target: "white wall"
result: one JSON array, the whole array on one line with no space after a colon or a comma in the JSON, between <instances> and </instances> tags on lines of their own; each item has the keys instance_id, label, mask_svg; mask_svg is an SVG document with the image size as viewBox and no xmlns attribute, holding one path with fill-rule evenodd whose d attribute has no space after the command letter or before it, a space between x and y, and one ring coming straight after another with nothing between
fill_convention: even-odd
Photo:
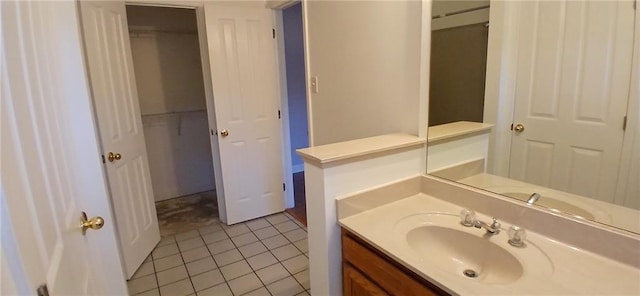
<instances>
[{"instance_id":1,"label":"white wall","mask_svg":"<svg viewBox=\"0 0 640 296\"><path fill-rule=\"evenodd\" d=\"M143 116L143 124L151 174L153 188L156 201L206 191L213 190L215 186L212 162L212 156L209 141L207 116L205 111L163 115Z\"/></svg>"},{"instance_id":2,"label":"white wall","mask_svg":"<svg viewBox=\"0 0 640 296\"><path fill-rule=\"evenodd\" d=\"M142 115L187 111L202 110L206 109L204 88L196 21L195 10L141 6L127 6L127 15L129 23L131 44L141 111Z\"/></svg>"},{"instance_id":3,"label":"white wall","mask_svg":"<svg viewBox=\"0 0 640 296\"><path fill-rule=\"evenodd\" d=\"M310 262L311 295L342 295L342 276L341 272L342 264L341 252L340 227L337 223L338 219L336 204L336 198L368 189L408 177L425 174L426 150L424 146L416 146L409 149L400 149L347 160L327 165L327 167L321 168L311 163L305 162L305 181L307 200L308 218L308 235Z\"/></svg>"},{"instance_id":4,"label":"white wall","mask_svg":"<svg viewBox=\"0 0 640 296\"><path fill-rule=\"evenodd\" d=\"M420 122L426 115L426 107L420 104L427 99L420 97L422 24L422 3L417 1L308 1L303 4L305 23L307 79L317 76L319 92L310 94L309 137L312 146L337 142L396 132L401 132L418 135L420 127L427 124Z\"/></svg>"},{"instance_id":5,"label":"white wall","mask_svg":"<svg viewBox=\"0 0 640 296\"><path fill-rule=\"evenodd\" d=\"M130 27L130 38L143 124L154 193L156 201L214 189L215 185L206 108L206 103L195 10L138 6L127 6L127 15Z\"/></svg>"}]
</instances>

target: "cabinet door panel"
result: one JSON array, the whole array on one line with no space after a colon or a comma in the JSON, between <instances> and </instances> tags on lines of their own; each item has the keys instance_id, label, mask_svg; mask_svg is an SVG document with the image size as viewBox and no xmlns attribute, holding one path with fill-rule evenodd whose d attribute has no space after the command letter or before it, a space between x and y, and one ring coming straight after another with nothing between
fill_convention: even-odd
<instances>
[{"instance_id":1,"label":"cabinet door panel","mask_svg":"<svg viewBox=\"0 0 640 296\"><path fill-rule=\"evenodd\" d=\"M415 295L428 296L449 295L448 293L438 288L432 283L420 278L413 273L379 252L373 247L343 229L342 239L343 271L343 287L345 295ZM362 278L354 279L353 272L357 272ZM384 294L374 294L376 288ZM366 280L367 285L363 284ZM351 272L350 269L356 269Z\"/></svg>"},{"instance_id":2,"label":"cabinet door panel","mask_svg":"<svg viewBox=\"0 0 640 296\"><path fill-rule=\"evenodd\" d=\"M389 295L383 290L355 269L349 264L343 264L343 280L344 296L378 296Z\"/></svg>"}]
</instances>

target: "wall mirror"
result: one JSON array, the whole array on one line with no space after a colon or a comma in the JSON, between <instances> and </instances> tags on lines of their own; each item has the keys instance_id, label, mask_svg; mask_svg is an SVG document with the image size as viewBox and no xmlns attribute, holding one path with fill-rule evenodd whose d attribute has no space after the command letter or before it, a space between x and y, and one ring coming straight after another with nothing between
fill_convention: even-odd
<instances>
[{"instance_id":1,"label":"wall mirror","mask_svg":"<svg viewBox=\"0 0 640 296\"><path fill-rule=\"evenodd\" d=\"M544 207L555 212L597 222L640 234L640 142L637 59L639 33L635 32L637 15L633 1L448 1L435 0L432 7L432 30L427 170L429 174L497 193L534 206Z\"/></svg>"}]
</instances>

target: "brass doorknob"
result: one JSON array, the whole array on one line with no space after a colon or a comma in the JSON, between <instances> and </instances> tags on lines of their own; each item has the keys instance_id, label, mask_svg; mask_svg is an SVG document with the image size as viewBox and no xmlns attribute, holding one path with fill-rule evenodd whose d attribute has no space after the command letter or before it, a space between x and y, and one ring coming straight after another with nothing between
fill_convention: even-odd
<instances>
[{"instance_id":1,"label":"brass doorknob","mask_svg":"<svg viewBox=\"0 0 640 296\"><path fill-rule=\"evenodd\" d=\"M103 218L98 216L87 219L87 215L83 210L81 217L81 222L82 232L85 236L87 228L88 229L98 230L103 227L105 222Z\"/></svg>"},{"instance_id":2,"label":"brass doorknob","mask_svg":"<svg viewBox=\"0 0 640 296\"><path fill-rule=\"evenodd\" d=\"M514 127L514 131L518 133L520 133L524 131L525 129L524 125L522 124L516 124Z\"/></svg>"},{"instance_id":3,"label":"brass doorknob","mask_svg":"<svg viewBox=\"0 0 640 296\"><path fill-rule=\"evenodd\" d=\"M226 137L230 134L229 133L226 129L222 129L220 133L222 137Z\"/></svg>"},{"instance_id":4,"label":"brass doorknob","mask_svg":"<svg viewBox=\"0 0 640 296\"><path fill-rule=\"evenodd\" d=\"M115 160L119 160L121 159L121 155L120 153L116 153L114 154L113 152L109 152L108 157L107 157L109 161L109 162L113 162Z\"/></svg>"}]
</instances>

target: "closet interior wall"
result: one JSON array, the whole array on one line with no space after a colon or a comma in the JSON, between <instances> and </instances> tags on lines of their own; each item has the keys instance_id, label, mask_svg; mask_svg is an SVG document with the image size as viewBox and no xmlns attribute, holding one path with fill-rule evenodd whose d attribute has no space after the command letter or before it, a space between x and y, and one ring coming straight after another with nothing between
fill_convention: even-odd
<instances>
[{"instance_id":1,"label":"closet interior wall","mask_svg":"<svg viewBox=\"0 0 640 296\"><path fill-rule=\"evenodd\" d=\"M198 38L196 15L194 10L162 7L136 6L129 5L127 9L127 13L135 74L154 194L157 201L215 189L206 105Z\"/></svg>"}]
</instances>

